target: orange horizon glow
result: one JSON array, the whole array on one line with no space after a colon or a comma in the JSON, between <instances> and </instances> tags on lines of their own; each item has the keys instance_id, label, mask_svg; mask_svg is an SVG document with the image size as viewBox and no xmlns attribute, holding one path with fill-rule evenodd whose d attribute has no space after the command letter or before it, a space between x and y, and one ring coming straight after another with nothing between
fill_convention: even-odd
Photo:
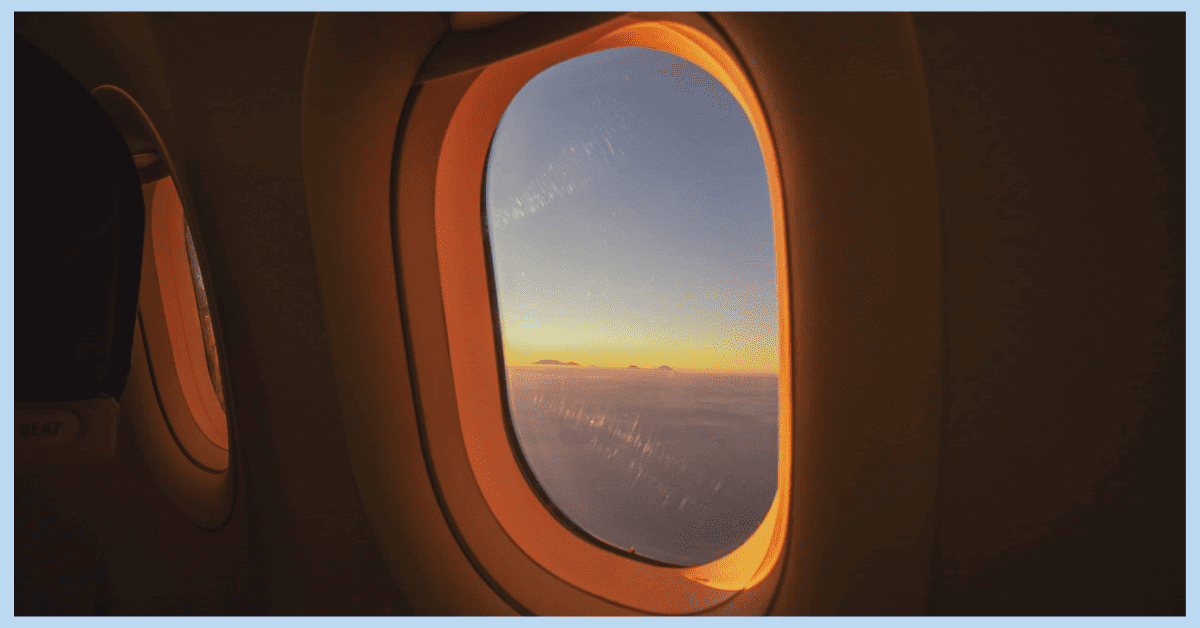
<instances>
[{"instance_id":1,"label":"orange horizon glow","mask_svg":"<svg viewBox=\"0 0 1200 628\"><path fill-rule=\"evenodd\" d=\"M617 352L597 352L581 348L555 352L515 349L509 346L506 339L504 351L505 365L509 367L578 368L565 363L576 362L579 368L597 368L630 370L629 366L633 365L644 371L653 371L664 365L678 371L693 372L779 374L779 367L777 353L765 356L754 355L731 359L723 355L705 355L699 352L678 351L674 352L633 351ZM540 365L535 363L543 359L559 360L564 365Z\"/></svg>"},{"instance_id":2,"label":"orange horizon glow","mask_svg":"<svg viewBox=\"0 0 1200 628\"><path fill-rule=\"evenodd\" d=\"M511 366L532 366L540 360L549 359L607 368L628 368L631 364L643 369L654 369L664 365L677 369L696 371L756 373L778 373L780 368L779 333L777 323L751 309L750 314L741 316L736 328L706 329L642 320L583 320L576 318L544 318L503 316L501 328L505 363Z\"/></svg>"}]
</instances>

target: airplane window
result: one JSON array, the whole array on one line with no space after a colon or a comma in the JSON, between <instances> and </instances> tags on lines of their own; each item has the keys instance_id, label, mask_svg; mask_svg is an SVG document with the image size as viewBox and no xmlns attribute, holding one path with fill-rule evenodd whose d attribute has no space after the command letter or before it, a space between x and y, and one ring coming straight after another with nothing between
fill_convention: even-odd
<instances>
[{"instance_id":1,"label":"airplane window","mask_svg":"<svg viewBox=\"0 0 1200 628\"><path fill-rule=\"evenodd\" d=\"M169 154L149 116L127 92L114 85L100 85L91 92L120 130L137 168L147 213L137 319L128 382L120 401L123 416L138 443L150 471L163 492L187 520L203 529L218 529L228 518L233 501L229 430L214 334L213 296L204 282L200 256L205 250L188 223L185 199L180 196Z\"/></svg>"},{"instance_id":2,"label":"airplane window","mask_svg":"<svg viewBox=\"0 0 1200 628\"><path fill-rule=\"evenodd\" d=\"M184 232L188 255L190 271L198 310L207 366L213 388L218 402L224 412L224 397L215 340L212 327L212 321L204 283L189 224L185 217L184 224Z\"/></svg>"},{"instance_id":3,"label":"airplane window","mask_svg":"<svg viewBox=\"0 0 1200 628\"><path fill-rule=\"evenodd\" d=\"M592 541L643 559L684 566L704 564L732 552L758 528L775 498L778 466L779 332L772 206L763 156L749 117L722 83L697 65L673 54L645 48L615 48L577 57L547 69L526 84L508 106L495 133L487 162L485 220L498 313L510 426L531 484L558 518Z\"/></svg>"}]
</instances>

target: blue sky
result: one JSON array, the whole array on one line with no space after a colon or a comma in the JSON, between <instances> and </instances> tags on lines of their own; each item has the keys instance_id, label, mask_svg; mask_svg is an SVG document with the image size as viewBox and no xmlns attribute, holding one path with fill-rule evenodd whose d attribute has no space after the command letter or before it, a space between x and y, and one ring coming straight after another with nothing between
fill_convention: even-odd
<instances>
[{"instance_id":1,"label":"blue sky","mask_svg":"<svg viewBox=\"0 0 1200 628\"><path fill-rule=\"evenodd\" d=\"M509 105L493 139L487 171L487 213L507 352L522 359L532 356L616 365L639 358L691 368L776 369L778 321L771 204L763 158L749 118L722 84L693 63L662 51L623 47L577 57L546 70L526 84Z\"/></svg>"}]
</instances>

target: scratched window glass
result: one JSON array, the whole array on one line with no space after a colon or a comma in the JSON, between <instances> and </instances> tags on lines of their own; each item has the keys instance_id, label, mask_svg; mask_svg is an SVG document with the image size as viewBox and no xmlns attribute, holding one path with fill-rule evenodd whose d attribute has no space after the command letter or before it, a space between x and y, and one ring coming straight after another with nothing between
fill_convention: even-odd
<instances>
[{"instance_id":1,"label":"scratched window glass","mask_svg":"<svg viewBox=\"0 0 1200 628\"><path fill-rule=\"evenodd\" d=\"M225 411L222 381L212 324L211 313L208 302L204 279L201 272L189 223L185 218L184 223L185 242L189 260L189 265L198 311L207 365L214 392L220 407Z\"/></svg>"},{"instance_id":2,"label":"scratched window glass","mask_svg":"<svg viewBox=\"0 0 1200 628\"><path fill-rule=\"evenodd\" d=\"M510 418L528 474L554 508L582 532L617 550L676 565L698 565L734 551L762 522L775 496L777 471L779 338L773 220L764 161L749 118L731 93L705 70L675 55L643 48L620 48L580 56L547 69L524 86L505 111L490 148L486 177L486 225L499 315Z\"/></svg>"}]
</instances>

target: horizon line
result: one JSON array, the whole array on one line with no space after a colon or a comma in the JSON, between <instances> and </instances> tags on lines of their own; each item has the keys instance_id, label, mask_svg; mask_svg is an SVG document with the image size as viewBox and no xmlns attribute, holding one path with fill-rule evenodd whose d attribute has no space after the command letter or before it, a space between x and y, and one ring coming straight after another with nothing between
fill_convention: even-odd
<instances>
[{"instance_id":1,"label":"horizon line","mask_svg":"<svg viewBox=\"0 0 1200 628\"><path fill-rule=\"evenodd\" d=\"M673 366L666 364L658 366L642 366L634 364L623 366L570 363L562 362L558 364L543 364L523 362L505 363L505 367L530 368L559 368L596 369L624 371L636 370L643 371L660 371L664 365L672 371L700 372L741 373L768 374L778 375L779 369L770 370L766 369L744 368L699 367Z\"/></svg>"}]
</instances>

